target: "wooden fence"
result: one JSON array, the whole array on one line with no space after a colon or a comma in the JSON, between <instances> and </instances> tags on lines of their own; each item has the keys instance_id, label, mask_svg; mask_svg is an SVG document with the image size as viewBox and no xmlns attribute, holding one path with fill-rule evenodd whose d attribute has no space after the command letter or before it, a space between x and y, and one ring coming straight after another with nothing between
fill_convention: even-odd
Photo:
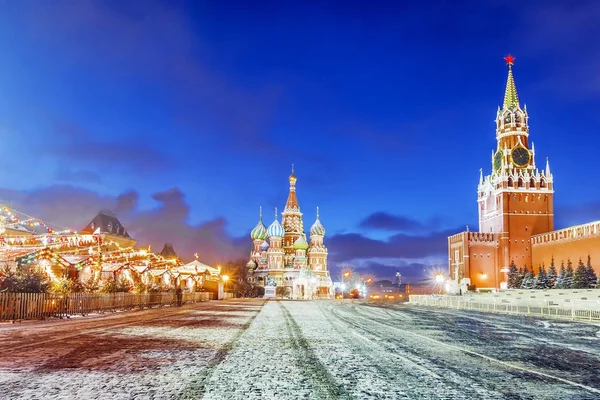
<instances>
[{"instance_id":1,"label":"wooden fence","mask_svg":"<svg viewBox=\"0 0 600 400\"><path fill-rule=\"evenodd\" d=\"M179 305L175 293L151 293L137 294L129 293L95 294L77 293L66 295L61 295L38 293L5 293L0 293L0 321L13 321L39 319L44 319L52 317L66 317L74 315L85 315L94 313L117 312L115 311ZM215 294L208 292L195 292L182 294L182 303L190 303L213 300Z\"/></svg>"}]
</instances>

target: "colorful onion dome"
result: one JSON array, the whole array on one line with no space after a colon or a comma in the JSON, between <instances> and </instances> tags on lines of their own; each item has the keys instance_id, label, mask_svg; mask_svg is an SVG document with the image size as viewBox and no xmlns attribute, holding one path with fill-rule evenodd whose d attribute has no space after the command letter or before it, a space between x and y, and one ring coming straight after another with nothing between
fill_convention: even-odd
<instances>
[{"instance_id":1,"label":"colorful onion dome","mask_svg":"<svg viewBox=\"0 0 600 400\"><path fill-rule=\"evenodd\" d=\"M298 238L294 243L293 245L294 249L299 250L304 250L308 249L309 246L307 242L304 234Z\"/></svg>"},{"instance_id":2,"label":"colorful onion dome","mask_svg":"<svg viewBox=\"0 0 600 400\"><path fill-rule=\"evenodd\" d=\"M317 218L315 222L312 226L310 230L310 234L311 236L315 235L324 236L325 234L325 229L321 223L319 219L319 209L317 206Z\"/></svg>"},{"instance_id":3,"label":"colorful onion dome","mask_svg":"<svg viewBox=\"0 0 600 400\"><path fill-rule=\"evenodd\" d=\"M278 220L277 219L273 221L273 222L269 227L267 231L269 237L279 238L283 237L285 232L284 229Z\"/></svg>"},{"instance_id":4,"label":"colorful onion dome","mask_svg":"<svg viewBox=\"0 0 600 400\"><path fill-rule=\"evenodd\" d=\"M267 233L269 237L279 238L283 237L285 232L284 229L280 223L277 218L277 209L275 209L275 219L272 224L268 227Z\"/></svg>"},{"instance_id":5,"label":"colorful onion dome","mask_svg":"<svg viewBox=\"0 0 600 400\"><path fill-rule=\"evenodd\" d=\"M264 240L268 237L267 230L267 229L262 222L263 221L259 221L255 227L251 232L251 238L254 240Z\"/></svg>"},{"instance_id":6,"label":"colorful onion dome","mask_svg":"<svg viewBox=\"0 0 600 400\"><path fill-rule=\"evenodd\" d=\"M255 227L251 232L251 238L254 240L265 240L267 237L267 230L265 226L262 221L262 207L260 207L260 212L259 221Z\"/></svg>"},{"instance_id":7,"label":"colorful onion dome","mask_svg":"<svg viewBox=\"0 0 600 400\"><path fill-rule=\"evenodd\" d=\"M267 240L263 240L265 241L259 246L261 247L259 247L261 251L267 251L269 247L269 244Z\"/></svg>"},{"instance_id":8,"label":"colorful onion dome","mask_svg":"<svg viewBox=\"0 0 600 400\"><path fill-rule=\"evenodd\" d=\"M289 181L291 185L294 185L296 183L297 179L294 172L294 166L292 163L292 171L290 176L289 177Z\"/></svg>"},{"instance_id":9,"label":"colorful onion dome","mask_svg":"<svg viewBox=\"0 0 600 400\"><path fill-rule=\"evenodd\" d=\"M247 268L252 270L256 269L257 265L253 260L251 260L246 264Z\"/></svg>"}]
</instances>

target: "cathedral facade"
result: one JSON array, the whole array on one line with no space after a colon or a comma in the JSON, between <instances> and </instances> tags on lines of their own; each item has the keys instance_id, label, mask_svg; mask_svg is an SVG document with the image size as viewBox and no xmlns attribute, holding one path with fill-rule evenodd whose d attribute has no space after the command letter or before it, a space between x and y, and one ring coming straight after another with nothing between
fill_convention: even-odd
<instances>
[{"instance_id":1,"label":"cathedral facade","mask_svg":"<svg viewBox=\"0 0 600 400\"><path fill-rule=\"evenodd\" d=\"M297 179L293 170L289 178L289 193L287 201L281 216L281 223L275 208L275 219L267 229L262 220L262 208L257 226L250 232L253 246L247 266L250 272L249 277L250 281L263 289L266 297L280 296L298 299L329 298L333 297L333 285L327 267L327 249L324 245L325 230L319 219L319 211L317 206L316 219L310 229L310 242L304 233L303 216L297 199L296 188Z\"/></svg>"},{"instance_id":2,"label":"cathedral facade","mask_svg":"<svg viewBox=\"0 0 600 400\"><path fill-rule=\"evenodd\" d=\"M496 148L491 155L491 173L485 176L480 170L477 199L479 219L479 231L458 233L448 238L448 250L449 272L452 281L474 285L478 288L506 288L508 268L512 262L518 267L526 266L535 270L542 265L549 266L553 259L557 265L570 259L574 262L598 252L597 263L600 263L600 221L554 231L554 209L553 204L554 182L547 157L543 170L538 168L535 161L535 147L529 136L529 118L526 106L521 107L512 71L514 58L510 55L505 57L508 67L508 74L503 105L498 108L495 121L496 127Z\"/></svg>"}]
</instances>

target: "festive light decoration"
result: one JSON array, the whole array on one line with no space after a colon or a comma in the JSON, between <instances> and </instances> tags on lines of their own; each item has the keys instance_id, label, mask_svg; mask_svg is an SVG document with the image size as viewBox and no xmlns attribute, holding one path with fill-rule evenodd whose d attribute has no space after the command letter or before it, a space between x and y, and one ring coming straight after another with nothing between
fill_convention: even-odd
<instances>
[{"instance_id":1,"label":"festive light decoration","mask_svg":"<svg viewBox=\"0 0 600 400\"><path fill-rule=\"evenodd\" d=\"M141 274L161 272L176 278L182 274L174 268L182 265L181 261L164 257L151 251L151 247L138 249L128 246L122 246L119 242L110 239L111 235L97 232L90 234L77 233L74 229L55 230L43 221L20 212L4 205L0 205L0 257L6 261L14 261L19 267L34 264L44 265L45 269L51 271L51 265L55 265L65 269L80 271L87 266L104 271L104 265L109 270L119 271L124 268L129 271ZM7 228L18 231L25 227L24 235L6 235ZM36 233L36 227L44 227L46 233ZM114 265L119 265L115 270Z\"/></svg>"}]
</instances>

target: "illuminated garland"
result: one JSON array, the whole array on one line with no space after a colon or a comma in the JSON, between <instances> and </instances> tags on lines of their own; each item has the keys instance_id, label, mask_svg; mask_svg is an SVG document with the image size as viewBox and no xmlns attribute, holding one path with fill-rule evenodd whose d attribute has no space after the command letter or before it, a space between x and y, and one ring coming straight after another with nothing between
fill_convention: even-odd
<instances>
[{"instance_id":1,"label":"illuminated garland","mask_svg":"<svg viewBox=\"0 0 600 400\"><path fill-rule=\"evenodd\" d=\"M24 213L19 212L4 205L0 205L0 235L8 228L19 226L28 226L32 228L42 225L48 233L44 234L32 234L20 236L0 236L0 250L15 250L19 249L32 251L26 255L15 258L19 265L26 265L44 259L67 266L73 266L79 270L87 264L94 264L106 262L122 262L128 264L144 260L147 267L154 269L176 266L183 264L177 259L168 259L158 254L150 252L150 246L146 249L135 249L131 247L123 247L117 242L104 240L105 234L79 234L70 228L57 232L41 220L32 217ZM87 251L90 256L77 263L72 264L59 254L79 253ZM98 246L105 246L116 247L116 250L104 250ZM17 213L26 218L18 218Z\"/></svg>"},{"instance_id":2,"label":"illuminated garland","mask_svg":"<svg viewBox=\"0 0 600 400\"><path fill-rule=\"evenodd\" d=\"M19 226L26 226L33 228L40 226L44 227L48 233L57 235L69 233L75 233L75 231L71 229L67 229L60 231L56 231L41 220L27 215L10 208L4 205L0 205L0 230L5 230L3 229ZM16 213L20 214L26 217L24 220L15 215ZM7 224L4 220L8 221Z\"/></svg>"}]
</instances>

